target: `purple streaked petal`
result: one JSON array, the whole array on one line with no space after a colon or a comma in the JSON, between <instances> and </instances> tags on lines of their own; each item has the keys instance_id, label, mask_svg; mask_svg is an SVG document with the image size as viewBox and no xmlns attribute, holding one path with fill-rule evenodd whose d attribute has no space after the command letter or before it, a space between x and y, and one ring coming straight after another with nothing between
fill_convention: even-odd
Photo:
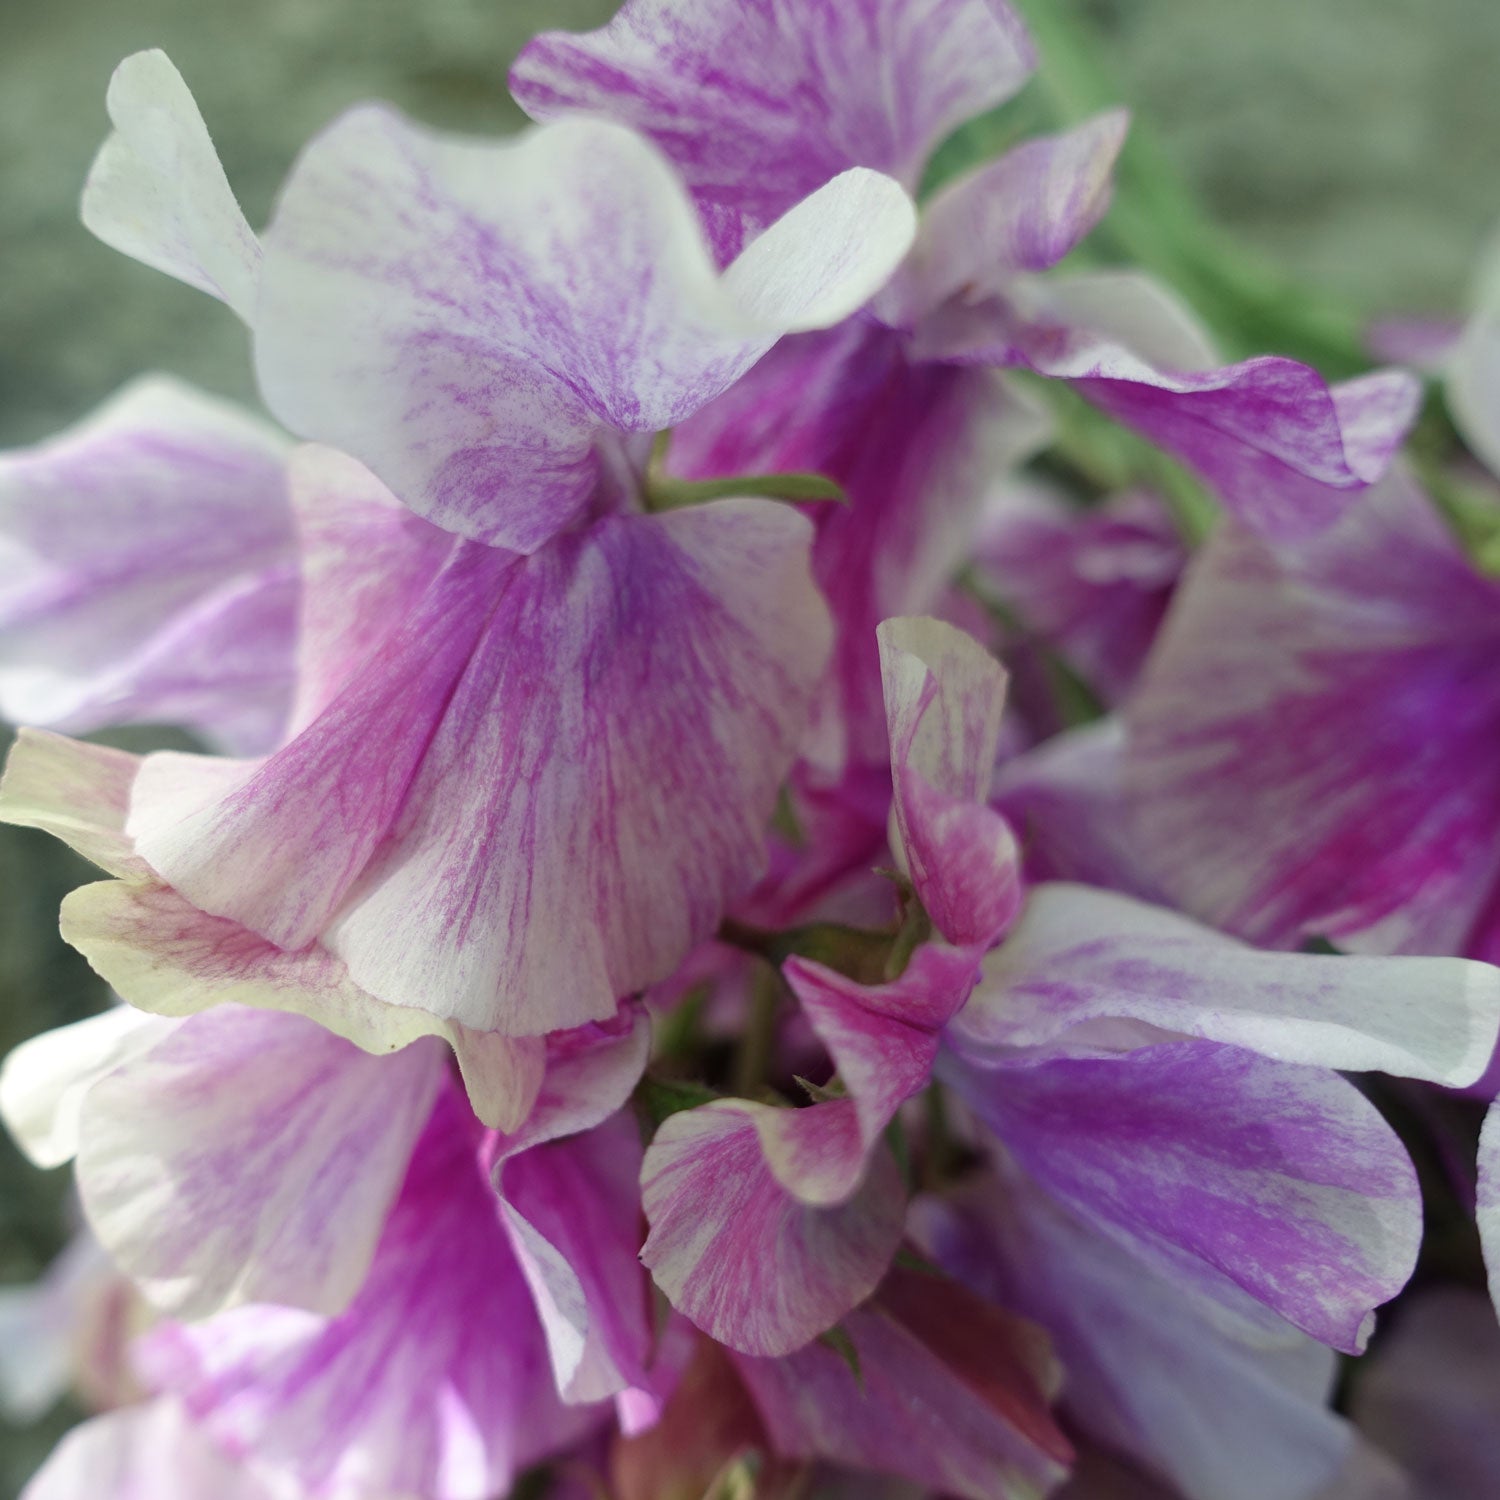
<instances>
[{"instance_id":1,"label":"purple streaked petal","mask_svg":"<svg viewBox=\"0 0 1500 1500\"><path fill-rule=\"evenodd\" d=\"M1025 26L1004 0L852 0L849 4L787 3L783 0L707 0L687 8L664 0L630 0L608 26L587 34L545 33L524 49L510 73L511 92L535 119L581 109L632 125L662 146L704 204L763 225L847 167L861 165L888 172L914 190L930 153L952 129L1015 93L1036 64Z\"/></svg>"},{"instance_id":2,"label":"purple streaked petal","mask_svg":"<svg viewBox=\"0 0 1500 1500\"><path fill-rule=\"evenodd\" d=\"M416 610L323 715L290 746L257 766L176 755L150 756L135 786L131 824L142 854L193 903L295 949L320 935L355 983L393 1005L421 1007L479 1030L531 1036L614 1016L617 998L663 978L716 926L726 904L757 876L778 788L796 753L829 638L826 611L807 574L808 523L785 507L762 501L731 500L657 516L608 518L525 559L463 543Z\"/></svg>"},{"instance_id":3,"label":"purple streaked petal","mask_svg":"<svg viewBox=\"0 0 1500 1500\"><path fill-rule=\"evenodd\" d=\"M811 1207L791 1195L770 1168L762 1138L763 1117L778 1111L741 1100L724 1100L671 1116L660 1128L648 1149L642 1171L643 1204L651 1229L640 1256L673 1306L715 1339L747 1354L778 1355L797 1349L833 1325L875 1289L901 1239L905 1204L898 1169L887 1151L877 1153L859 1191L836 1207ZM833 1155L859 1151L857 1127L845 1100L794 1112L817 1117L841 1145L797 1141L796 1145L821 1145ZM796 1180L812 1179L805 1162L781 1165Z\"/></svg>"},{"instance_id":4,"label":"purple streaked petal","mask_svg":"<svg viewBox=\"0 0 1500 1500\"><path fill-rule=\"evenodd\" d=\"M1204 1500L1298 1500L1315 1493L1343 1467L1356 1438L1347 1424L1326 1409L1337 1363L1335 1354L1244 1298L1240 1307L1221 1297L1208 1307L1165 1268L1123 1251L1117 1240L1101 1235L1010 1168L1003 1177L977 1181L950 1199L916 1201L917 1238L929 1255L981 1296L1038 1321L1053 1336L1066 1374L1064 1406L1088 1437L1170 1479L1182 1495Z\"/></svg>"},{"instance_id":5,"label":"purple streaked petal","mask_svg":"<svg viewBox=\"0 0 1500 1500\"><path fill-rule=\"evenodd\" d=\"M275 1307L244 1306L197 1325L165 1325L145 1341L141 1365L149 1381L180 1396L200 1426L227 1451L245 1456L295 1493L317 1500L382 1500L395 1493L418 1500L482 1500L508 1492L518 1470L574 1440L604 1414L561 1406L553 1392L544 1340L526 1285L512 1257L481 1153L481 1138L457 1092L445 1088L424 1134L363 1286L349 1309L332 1319Z\"/></svg>"},{"instance_id":6,"label":"purple streaked petal","mask_svg":"<svg viewBox=\"0 0 1500 1500\"><path fill-rule=\"evenodd\" d=\"M1159 888L1143 868L1124 792L1125 727L1113 716L1057 735L1005 762L999 769L993 788L995 804L1015 829L1025 853L1027 878L1033 883L1055 880L1080 882L1166 905Z\"/></svg>"},{"instance_id":7,"label":"purple streaked petal","mask_svg":"<svg viewBox=\"0 0 1500 1500\"><path fill-rule=\"evenodd\" d=\"M357 456L425 519L472 539L529 553L585 512L605 478L598 440L668 428L723 391L787 331L837 322L870 296L893 270L914 234L915 211L896 183L864 170L838 178L766 231L720 276L715 270L693 207L665 160L642 138L603 121L575 119L537 128L511 144L485 144L432 136L382 108L354 110L313 142L292 172L268 235L255 357L266 400L293 430Z\"/></svg>"},{"instance_id":8,"label":"purple streaked petal","mask_svg":"<svg viewBox=\"0 0 1500 1500\"><path fill-rule=\"evenodd\" d=\"M569 1404L595 1401L649 1384L653 1334L650 1282L638 1259L643 1233L639 1183L643 1147L633 1115L623 1111L587 1133L537 1146L499 1164L495 1180L513 1251L530 1288L545 1332L558 1392Z\"/></svg>"},{"instance_id":9,"label":"purple streaked petal","mask_svg":"<svg viewBox=\"0 0 1500 1500\"><path fill-rule=\"evenodd\" d=\"M178 1402L165 1399L125 1408L89 1420L69 1432L22 1493L21 1500L78 1500L85 1496L111 1500L278 1500L278 1493L241 1462L228 1456L197 1430Z\"/></svg>"},{"instance_id":10,"label":"purple streaked petal","mask_svg":"<svg viewBox=\"0 0 1500 1500\"><path fill-rule=\"evenodd\" d=\"M1123 1045L1136 1046L1170 1033L1224 1043L1284 1061L1349 1071L1377 1070L1454 1086L1470 1085L1485 1071L1500 1034L1500 968L1463 959L1289 954L1255 950L1168 909L1088 886L1054 883L1037 886L1006 942L987 959L979 989L949 1030L952 1044L967 1057L1025 1049L1088 1050L1112 1045L1098 1025L1124 1020L1146 1029L1126 1032Z\"/></svg>"},{"instance_id":11,"label":"purple streaked petal","mask_svg":"<svg viewBox=\"0 0 1500 1500\"><path fill-rule=\"evenodd\" d=\"M114 1006L97 1016L40 1034L12 1049L0 1067L0 1114L13 1139L38 1167L48 1168L60 1165L78 1154L80 1116L86 1096L96 1082L151 1049L180 1023L142 1013L127 1006Z\"/></svg>"},{"instance_id":12,"label":"purple streaked petal","mask_svg":"<svg viewBox=\"0 0 1500 1500\"><path fill-rule=\"evenodd\" d=\"M1014 274L1046 270L1064 258L1095 226L1108 206L1114 164L1122 147L1129 120L1127 112L1114 109L1061 134L1034 138L945 186L925 207L916 245L900 276L899 292L913 321L953 296L967 299L1004 292Z\"/></svg>"},{"instance_id":13,"label":"purple streaked petal","mask_svg":"<svg viewBox=\"0 0 1500 1500\"><path fill-rule=\"evenodd\" d=\"M301 1015L376 1057L397 1052L434 1035L451 1044L476 1114L491 1127L515 1129L525 1120L542 1084L546 1050L541 1040L474 1031L420 1009L382 1003L352 983L342 962L319 946L288 953L232 922L207 916L162 886L112 881L81 887L63 900L63 934L125 999L142 1009L166 1016L190 1016L224 1004Z\"/></svg>"},{"instance_id":14,"label":"purple streaked petal","mask_svg":"<svg viewBox=\"0 0 1500 1500\"><path fill-rule=\"evenodd\" d=\"M113 724L149 721L184 723L231 747L260 752L276 742L284 726L291 690L297 588L286 480L287 440L249 414L160 375L130 383L87 419L45 443L0 455L0 708L12 719L82 732Z\"/></svg>"},{"instance_id":15,"label":"purple streaked petal","mask_svg":"<svg viewBox=\"0 0 1500 1500\"><path fill-rule=\"evenodd\" d=\"M1185 910L1258 942L1291 946L1312 935L1369 951L1485 954L1495 951L1493 895L1500 872L1500 764L1492 752L1500 727L1500 583L1475 571L1429 500L1405 474L1394 474L1328 535L1294 550L1272 548L1236 528L1224 528L1197 556L1130 709L1126 786L1143 868Z\"/></svg>"},{"instance_id":16,"label":"purple streaked petal","mask_svg":"<svg viewBox=\"0 0 1500 1500\"><path fill-rule=\"evenodd\" d=\"M1059 1061L979 1073L956 1066L950 1078L1034 1180L1091 1225L1211 1297L1231 1283L1322 1342L1352 1353L1364 1348L1377 1306L1395 1296L1412 1272L1421 1231L1421 1204L1415 1173L1399 1139L1367 1100L1338 1074L1271 1060L1211 1042L1155 1045L1121 1058Z\"/></svg>"},{"instance_id":17,"label":"purple streaked petal","mask_svg":"<svg viewBox=\"0 0 1500 1500\"><path fill-rule=\"evenodd\" d=\"M1338 520L1359 493L1384 476L1415 418L1422 388L1416 378L1399 371L1378 372L1330 387L1314 370L1289 359L1266 356L1218 369L1198 371L1157 369L1124 346L1085 330L1034 327L1017 336L1022 360L1041 374L1068 380L1094 405L1196 470L1238 520L1275 541L1296 541L1317 534Z\"/></svg>"},{"instance_id":18,"label":"purple streaked petal","mask_svg":"<svg viewBox=\"0 0 1500 1500\"><path fill-rule=\"evenodd\" d=\"M1018 630L1005 632L1001 650L1008 664L1038 648L1057 653L1107 707L1118 703L1133 685L1158 631L1188 556L1164 501L1148 490L1127 490L1085 510L1066 502L1053 489L1015 484L998 491L980 526L971 567L974 579L1016 619ZM1052 721L1035 725L1042 733L1052 728Z\"/></svg>"},{"instance_id":19,"label":"purple streaked petal","mask_svg":"<svg viewBox=\"0 0 1500 1500\"><path fill-rule=\"evenodd\" d=\"M160 49L136 53L118 66L109 84L107 107L114 130L96 156L82 198L82 221L100 240L121 252L223 300L247 323L255 314L261 250L236 201L192 95L174 66Z\"/></svg>"},{"instance_id":20,"label":"purple streaked petal","mask_svg":"<svg viewBox=\"0 0 1500 1500\"><path fill-rule=\"evenodd\" d=\"M77 1178L86 1213L99 1239L156 1306L181 1316L201 1316L245 1302L274 1302L331 1314L348 1305L361 1283L444 1074L443 1052L428 1038L390 1057L373 1057L299 1016L221 1007L181 1022L145 1054L128 1060L93 1085L83 1105Z\"/></svg>"},{"instance_id":21,"label":"purple streaked petal","mask_svg":"<svg viewBox=\"0 0 1500 1500\"><path fill-rule=\"evenodd\" d=\"M859 1361L857 1377L840 1353L818 1344L779 1359L737 1358L734 1364L753 1397L777 1453L908 1478L927 1488L968 1500L1016 1500L1049 1494L1065 1474L1072 1450L1047 1411L1058 1382L1059 1371L1041 1331L987 1304L944 1278L899 1270L892 1273L870 1304L854 1312L840 1325Z\"/></svg>"},{"instance_id":22,"label":"purple streaked petal","mask_svg":"<svg viewBox=\"0 0 1500 1500\"><path fill-rule=\"evenodd\" d=\"M1008 925L1019 905L1019 851L1006 821L986 805L998 745L1006 682L1004 670L977 642L954 627L934 619L896 619L883 622L877 632L890 737L897 853L909 870L916 892L940 933L953 945L988 947Z\"/></svg>"}]
</instances>

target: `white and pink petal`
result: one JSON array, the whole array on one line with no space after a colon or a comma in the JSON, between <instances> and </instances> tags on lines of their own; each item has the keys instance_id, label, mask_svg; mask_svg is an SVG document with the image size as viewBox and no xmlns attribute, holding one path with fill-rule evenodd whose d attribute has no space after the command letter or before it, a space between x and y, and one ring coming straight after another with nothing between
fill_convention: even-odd
<instances>
[{"instance_id":1,"label":"white and pink petal","mask_svg":"<svg viewBox=\"0 0 1500 1500\"><path fill-rule=\"evenodd\" d=\"M861 1155L857 1123L847 1101L834 1101L791 1112L738 1100L724 1100L668 1117L649 1146L642 1169L643 1206L651 1229L640 1256L673 1306L714 1339L744 1353L775 1356L797 1349L831 1327L874 1290L902 1238L905 1198L894 1159L884 1150L875 1155L859 1189L843 1202L819 1208L794 1197L784 1182L816 1183L816 1168L827 1163L841 1176L845 1157ZM767 1116L815 1116L783 1126Z\"/></svg>"},{"instance_id":2,"label":"white and pink petal","mask_svg":"<svg viewBox=\"0 0 1500 1500\"><path fill-rule=\"evenodd\" d=\"M787 331L837 322L870 296L894 269L915 233L915 210L895 182L864 170L846 174L791 210L719 275L691 201L667 161L644 138L600 120L571 119L533 130L511 145L445 139L418 129L388 110L368 106L346 115L309 146L287 182L268 236L256 341L257 370L269 405L294 432L349 452L368 466L413 510L443 528L492 545L531 552L620 486L619 466L638 466L645 451L619 436L667 429L723 391Z\"/></svg>"}]
</instances>

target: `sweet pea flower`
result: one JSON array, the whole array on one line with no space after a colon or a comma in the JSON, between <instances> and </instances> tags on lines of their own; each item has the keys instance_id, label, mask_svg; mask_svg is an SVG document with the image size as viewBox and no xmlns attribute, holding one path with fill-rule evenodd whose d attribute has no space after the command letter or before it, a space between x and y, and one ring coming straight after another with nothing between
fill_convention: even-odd
<instances>
[{"instance_id":1,"label":"sweet pea flower","mask_svg":"<svg viewBox=\"0 0 1500 1500\"><path fill-rule=\"evenodd\" d=\"M175 1022L121 1008L22 1045L0 1073L0 1101L13 1134L43 1163L76 1154L83 1206L102 1239L167 1319L138 1342L134 1363L148 1391L172 1394L222 1453L304 1496L481 1500L509 1485L516 1471L607 1419L610 1397L639 1409L656 1401L647 1279L638 1262L640 1141L633 1119L619 1112L642 1072L649 1034L640 1015L550 1040L545 1076L527 1117L509 1135L484 1131L454 1081L440 1048L429 1038L391 1057L372 1057L302 1017L227 1005Z\"/></svg>"},{"instance_id":2,"label":"sweet pea flower","mask_svg":"<svg viewBox=\"0 0 1500 1500\"><path fill-rule=\"evenodd\" d=\"M1395 1294L1411 1271L1421 1224L1415 1176L1398 1139L1358 1091L1332 1070L1376 1069L1451 1084L1471 1083L1482 1072L1500 1026L1500 971L1464 960L1319 957L1256 952L1178 915L1110 892L1052 882L1021 899L1015 845L1003 820L986 802L1004 680L976 644L937 621L895 621L883 626L897 795L893 839L934 932L894 978L853 977L793 958L785 975L835 1063L841 1090L797 1111L744 1100L721 1100L668 1118L647 1151L642 1185L651 1234L642 1255L674 1305L713 1336L746 1354L785 1354L818 1334L872 1290L902 1235L901 1189L878 1137L903 1101L924 1087L932 1066L1040 1189L1090 1225L1210 1299L1254 1299L1321 1342L1353 1351L1368 1337L1371 1309Z\"/></svg>"},{"instance_id":3,"label":"sweet pea flower","mask_svg":"<svg viewBox=\"0 0 1500 1500\"><path fill-rule=\"evenodd\" d=\"M1066 381L1087 399L1199 471L1230 510L1271 535L1306 535L1331 523L1386 467L1416 410L1417 382L1387 372L1330 388L1312 369L1269 356L1222 368L1193 320L1164 290L1130 272L1043 275L1078 244L1103 214L1126 117L1113 111L1063 134L1031 141L943 187L926 205L916 243L894 283L857 318L832 331L787 341L754 373L676 435L670 461L691 475L782 468L816 469L840 480L852 500L852 514L822 517L814 564L840 624L838 679L851 754L879 761L880 702L872 632L882 617L933 610L937 592L964 558L985 481L1043 439L1034 414L994 372L1017 367ZM546 33L525 48L511 72L512 93L536 119L583 107L633 125L660 143L721 229L721 255L731 252L744 225L766 223L808 189L855 164L889 172L915 191L934 149L953 128L1014 94L1035 65L1031 39L1005 0L705 0L689 5L629 0L609 25L589 34Z\"/></svg>"},{"instance_id":4,"label":"sweet pea flower","mask_svg":"<svg viewBox=\"0 0 1500 1500\"><path fill-rule=\"evenodd\" d=\"M826 653L827 612L808 575L809 523L783 505L750 497L655 511L647 462L652 438L722 392L788 330L836 322L875 291L911 243L913 209L899 186L873 171L847 171L761 233L720 273L688 195L654 147L619 126L577 119L535 129L511 145L442 139L376 106L350 112L308 147L282 193L274 223L249 254L220 173L175 180L167 207L146 148L176 130L190 155L202 124L163 58L124 67L161 83L160 105L140 142L125 115L89 190L117 216L140 188L133 252L223 291L208 262L241 268L233 304L251 320L262 390L291 431L343 448L305 450L292 480L307 551L297 698L288 741L265 759L233 761L164 753L108 774L129 781L123 829L134 883L102 888L73 908L69 933L128 1000L160 1009L165 988L206 1003L233 968L241 1001L306 1011L347 1033L351 1004L410 1027L527 1039L614 1016L619 998L667 976L757 872L778 787L797 750Z\"/></svg>"},{"instance_id":5,"label":"sweet pea flower","mask_svg":"<svg viewBox=\"0 0 1500 1500\"><path fill-rule=\"evenodd\" d=\"M297 571L286 475L290 442L266 423L164 376L135 380L77 427L33 447L0 453L0 712L13 721L75 732L144 721L185 725L232 754L261 754L278 744L291 706L297 607Z\"/></svg>"}]
</instances>

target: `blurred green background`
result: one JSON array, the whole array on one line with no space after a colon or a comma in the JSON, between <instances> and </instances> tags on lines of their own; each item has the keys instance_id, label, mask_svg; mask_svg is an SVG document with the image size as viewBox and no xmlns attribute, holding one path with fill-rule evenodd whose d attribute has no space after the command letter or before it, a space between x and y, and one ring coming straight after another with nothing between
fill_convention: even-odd
<instances>
[{"instance_id":1,"label":"blurred green background","mask_svg":"<svg viewBox=\"0 0 1500 1500\"><path fill-rule=\"evenodd\" d=\"M103 95L112 66L137 48L164 46L194 89L251 223L263 222L280 178L305 137L352 101L379 95L434 123L479 131L506 131L520 121L503 88L508 59L535 29L598 25L614 7L606 0L261 0L253 9L216 0L0 0L0 445L31 442L77 417L137 371L165 368L222 393L253 400L240 324L215 302L108 251L78 225L76 196L106 126ZM1458 311L1471 267L1500 211L1500 4L1486 0L1028 0L1068 23L1112 74L1115 98L1130 105L1210 219L1309 289L1366 314ZM0 1049L96 1008L102 997L85 964L56 940L56 904L87 869L41 834L0 828ZM0 1283L29 1280L65 1237L66 1173L38 1174L0 1143ZM59 1412L35 1429L0 1428L0 1497L10 1500L72 1413ZM133 749L159 742L138 731Z\"/></svg>"}]
</instances>

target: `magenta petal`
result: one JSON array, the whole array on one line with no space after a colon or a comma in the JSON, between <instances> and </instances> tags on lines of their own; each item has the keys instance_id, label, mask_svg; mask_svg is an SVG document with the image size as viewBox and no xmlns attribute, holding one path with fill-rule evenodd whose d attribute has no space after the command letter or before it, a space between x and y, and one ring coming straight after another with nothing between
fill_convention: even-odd
<instances>
[{"instance_id":1,"label":"magenta petal","mask_svg":"<svg viewBox=\"0 0 1500 1500\"><path fill-rule=\"evenodd\" d=\"M84 1497L113 1500L278 1500L278 1492L240 1462L221 1451L193 1425L178 1402L163 1399L114 1411L86 1422L69 1433L22 1492L21 1500L80 1500Z\"/></svg>"},{"instance_id":2,"label":"magenta petal","mask_svg":"<svg viewBox=\"0 0 1500 1500\"><path fill-rule=\"evenodd\" d=\"M709 0L690 9L658 0L630 0L608 26L588 34L544 33L523 50L510 75L511 92L539 120L581 108L629 124L658 141L703 202L763 225L847 166L877 167L915 189L929 154L955 127L1015 93L1035 64L1034 49L1021 21L1004 0L850 0L843 4L778 4L773 0Z\"/></svg>"},{"instance_id":3,"label":"magenta petal","mask_svg":"<svg viewBox=\"0 0 1500 1500\"><path fill-rule=\"evenodd\" d=\"M251 415L161 376L134 381L79 425L35 447L0 454L0 707L10 719L80 732L129 721L182 723L231 748L259 753L278 741L291 693L297 588L286 480L287 441Z\"/></svg>"},{"instance_id":4,"label":"magenta petal","mask_svg":"<svg viewBox=\"0 0 1500 1500\"><path fill-rule=\"evenodd\" d=\"M226 1007L187 1019L142 1056L131 1059L91 1087L83 1107L77 1179L86 1212L102 1243L158 1306L183 1316L201 1316L226 1306L261 1300L334 1313L351 1301L361 1282L444 1073L443 1051L429 1039L390 1057L373 1057L301 1017Z\"/></svg>"},{"instance_id":5,"label":"magenta petal","mask_svg":"<svg viewBox=\"0 0 1500 1500\"><path fill-rule=\"evenodd\" d=\"M1199 472L1238 520L1274 541L1295 541L1325 530L1344 514L1357 494L1384 476L1415 418L1422 388L1415 378L1402 372L1379 372L1331 388L1310 368L1285 359L1266 357L1202 374L1129 373L1130 362L1101 347L1060 364L1045 357L1031 362L1043 374L1064 375L1094 404Z\"/></svg>"},{"instance_id":6,"label":"magenta petal","mask_svg":"<svg viewBox=\"0 0 1500 1500\"><path fill-rule=\"evenodd\" d=\"M1006 821L986 805L998 745L1006 679L998 663L965 633L934 619L898 619L884 622L877 632L881 655L895 792L894 815L900 847L917 892L938 930L952 944L989 946L1007 926L1019 903L1019 852Z\"/></svg>"},{"instance_id":7,"label":"magenta petal","mask_svg":"<svg viewBox=\"0 0 1500 1500\"><path fill-rule=\"evenodd\" d=\"M147 1339L141 1363L148 1380L182 1398L199 1425L228 1451L245 1455L299 1494L329 1500L382 1500L397 1494L417 1500L483 1500L507 1492L519 1470L572 1441L598 1419L593 1411L564 1409L553 1392L544 1340L523 1278L512 1256L467 1108L452 1091L445 1091L421 1141L363 1287L347 1311L332 1320L267 1306L239 1308L197 1325L166 1325Z\"/></svg>"},{"instance_id":8,"label":"magenta petal","mask_svg":"<svg viewBox=\"0 0 1500 1500\"><path fill-rule=\"evenodd\" d=\"M820 1139L812 1148L786 1152L791 1171L773 1161L773 1171L804 1202L834 1203L846 1200L857 1187L869 1156L901 1104L926 1087L938 1046L939 1032L967 998L978 975L978 954L931 943L920 946L899 979L883 985L867 987L819 964L795 958L784 964L783 973L820 1040L829 1052L852 1105L858 1125L858 1150L841 1135L836 1146ZM762 1138L776 1126L794 1134L805 1134L817 1110L801 1109L763 1117ZM805 1163L809 1174L798 1177L796 1168Z\"/></svg>"},{"instance_id":9,"label":"magenta petal","mask_svg":"<svg viewBox=\"0 0 1500 1500\"><path fill-rule=\"evenodd\" d=\"M1396 1295L1411 1273L1421 1232L1420 1197L1413 1168L1394 1132L1355 1088L1334 1073L1266 1060L1234 1048L1196 1042L1152 1046L1122 1059L1066 1060L981 1074L955 1072L955 1083L1033 1178L1090 1223L1211 1297L1227 1280L1322 1342L1353 1353L1363 1349L1377 1306Z\"/></svg>"},{"instance_id":10,"label":"magenta petal","mask_svg":"<svg viewBox=\"0 0 1500 1500\"><path fill-rule=\"evenodd\" d=\"M283 189L267 243L255 329L257 369L269 406L296 432L346 451L370 466L411 509L452 533L529 553L583 514L610 476L620 435L669 428L725 389L787 331L838 322L878 289L904 254L915 231L914 208L895 182L860 169L824 185L753 242L721 276L715 271L694 207L666 161L646 140L602 120L571 118L501 145L438 137L379 107L345 114L306 149Z\"/></svg>"},{"instance_id":11,"label":"magenta petal","mask_svg":"<svg viewBox=\"0 0 1500 1500\"><path fill-rule=\"evenodd\" d=\"M1130 709L1127 783L1141 863L1183 909L1259 942L1291 946L1311 935L1374 952L1487 954L1495 940L1492 904L1500 869L1500 763L1492 752L1500 730L1500 583L1475 571L1427 497L1399 472L1373 491L1333 531L1296 549L1274 549L1237 528L1224 528L1197 556Z\"/></svg>"},{"instance_id":12,"label":"magenta petal","mask_svg":"<svg viewBox=\"0 0 1500 1500\"><path fill-rule=\"evenodd\" d=\"M671 1116L657 1131L642 1168L643 1202L651 1230L640 1256L673 1306L717 1340L747 1354L787 1354L824 1332L873 1291L893 1256L902 1234L905 1198L894 1159L881 1150L856 1194L835 1207L813 1207L793 1197L778 1179L813 1180L810 1163L792 1157L773 1175L760 1134L764 1117L773 1114L817 1115L813 1130L776 1131L771 1144L779 1150L810 1148L841 1172L840 1157L862 1154L853 1113L842 1100L791 1112L737 1100L725 1100Z\"/></svg>"},{"instance_id":13,"label":"magenta petal","mask_svg":"<svg viewBox=\"0 0 1500 1500\"><path fill-rule=\"evenodd\" d=\"M1038 886L1004 945L987 959L980 987L948 1032L951 1043L963 1056L999 1060L1029 1048L1084 1055L1138 1047L1172 1034L1228 1043L1277 1059L1349 1071L1378 1070L1455 1086L1471 1085L1487 1067L1500 1031L1500 971L1488 964L1459 959L1298 955L1252 950L1175 912L1092 887L1055 883Z\"/></svg>"}]
</instances>

